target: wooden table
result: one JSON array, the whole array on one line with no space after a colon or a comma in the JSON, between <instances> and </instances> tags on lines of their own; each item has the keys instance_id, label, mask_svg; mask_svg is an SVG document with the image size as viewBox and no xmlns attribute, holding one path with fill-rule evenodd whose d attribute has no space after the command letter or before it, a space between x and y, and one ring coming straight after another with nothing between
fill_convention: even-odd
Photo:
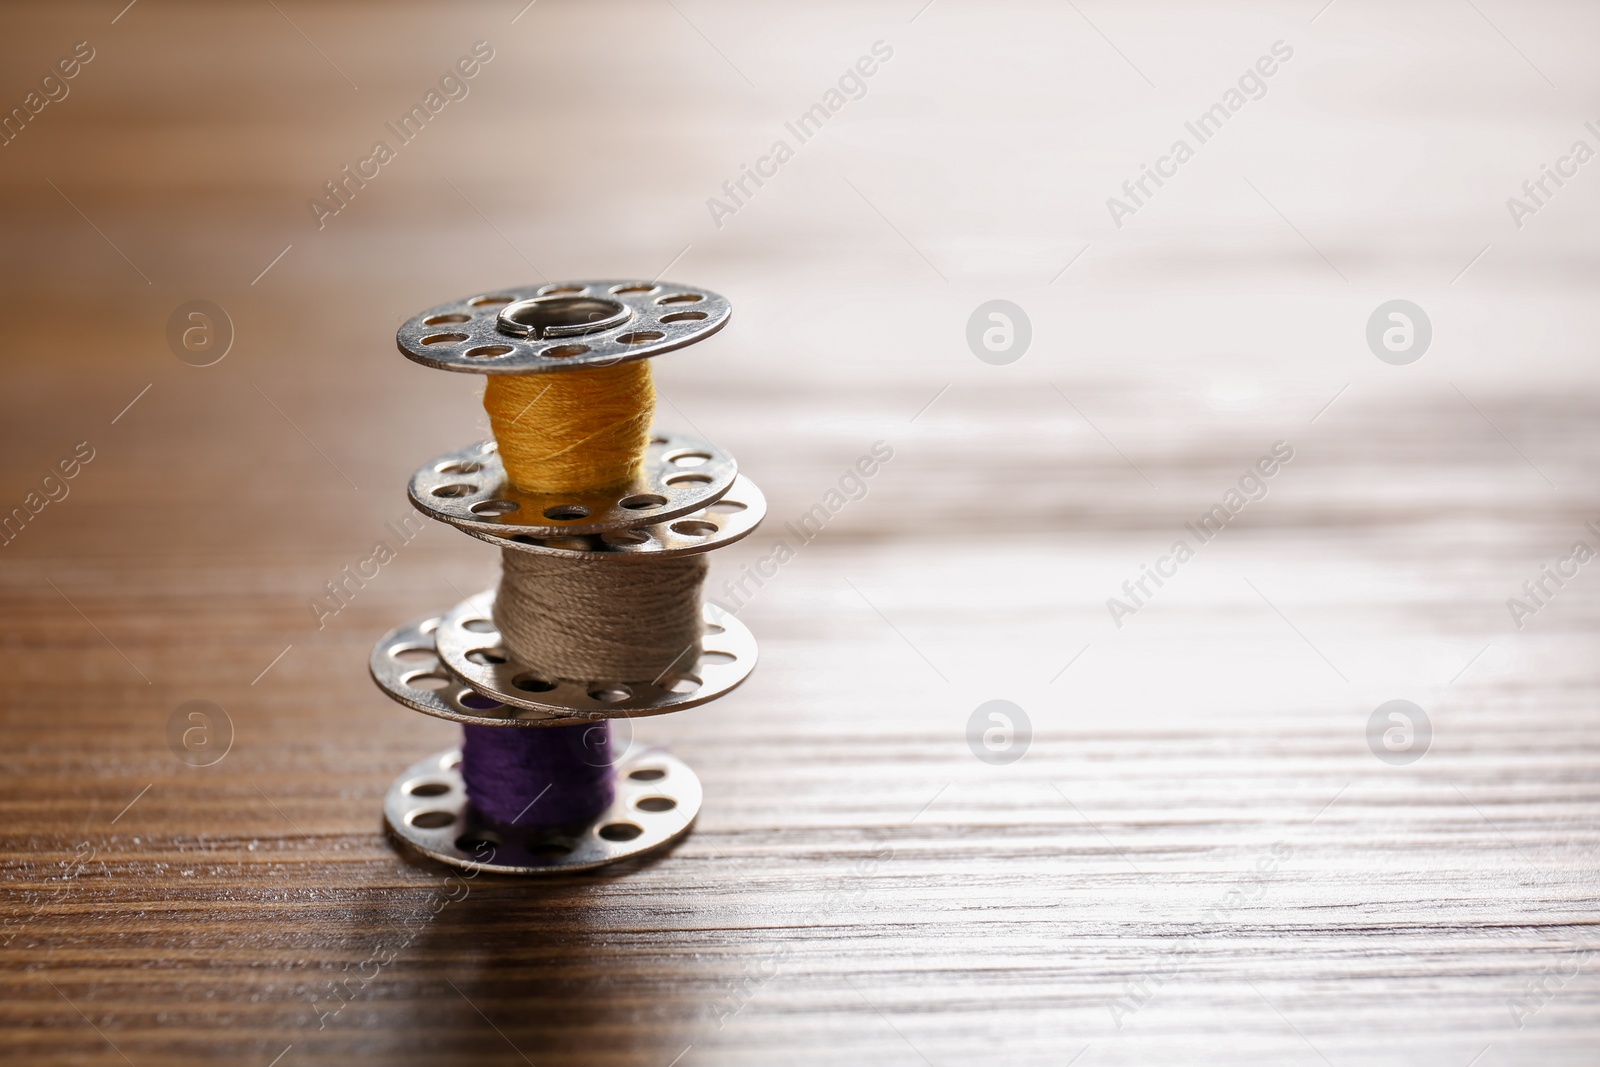
<instances>
[{"instance_id":1,"label":"wooden table","mask_svg":"<svg viewBox=\"0 0 1600 1067\"><path fill-rule=\"evenodd\" d=\"M729 4L232 5L13 5L0 46L14 103L86 39L94 56L0 153L8 357L0 400L4 508L39 505L0 550L6 690L0 840L0 1047L8 1062L92 1064L1080 1064L1593 1064L1600 1039L1596 565L1584 565L1518 626L1506 602L1596 532L1595 183L1591 162L1516 226L1504 201L1584 137L1596 12L1577 5L1017 5L739 7ZM769 526L716 558L710 592L761 556L879 440L894 457L740 612L762 643L761 669L731 698L633 730L690 761L707 787L695 832L662 856L582 876L458 881L385 838L379 802L394 774L454 741L454 727L392 705L365 676L376 636L492 582L493 552L443 527L429 527L321 627L308 602L408 513L403 483L416 464L485 432L472 381L419 368L392 349L398 320L478 286L666 272L729 294L739 313L723 335L659 362L663 421L725 444L771 498ZM481 39L494 58L321 227L308 204ZM1281 39L1294 56L1118 228L1105 205ZM708 207L879 40L893 55L730 214ZM168 350L167 318L193 298L223 306L235 337L220 363L193 367ZM1367 349L1367 317L1395 297L1426 309L1434 340L1419 362L1389 366ZM968 350L967 318L991 298L1024 307L1033 331L1024 359L996 367ZM1368 721L1389 700L1413 701L1432 726L1421 760L1386 763ZM1294 454L1205 545L1187 531L1278 441ZM186 766L168 743L176 708L195 699L221 706L215 764ZM967 739L976 708L1000 698L1026 713L1009 765L983 762ZM1198 549L1118 625L1107 605L1182 537Z\"/></svg>"}]
</instances>

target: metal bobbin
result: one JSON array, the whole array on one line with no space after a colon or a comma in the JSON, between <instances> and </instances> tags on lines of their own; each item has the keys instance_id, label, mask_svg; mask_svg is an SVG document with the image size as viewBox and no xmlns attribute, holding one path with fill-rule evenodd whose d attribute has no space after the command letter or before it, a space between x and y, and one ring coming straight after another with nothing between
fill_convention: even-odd
<instances>
[{"instance_id":1,"label":"metal bobbin","mask_svg":"<svg viewBox=\"0 0 1600 1067\"><path fill-rule=\"evenodd\" d=\"M639 475L629 484L603 493L527 494L509 483L493 440L470 445L425 463L411 477L407 492L417 510L498 548L569 559L647 567L654 560L711 551L749 535L765 515L767 501L729 455L708 442L667 430L654 430ZM745 681L757 661L756 639L737 619L710 604L703 606L703 641L649 683L560 678L515 660L493 625L493 590L393 629L375 644L368 665L380 690L406 707L466 725L518 728L555 727L676 712L713 700ZM405 322L397 332L397 346L409 359L438 369L490 375L559 373L651 357L690 345L722 329L732 313L728 300L706 289L659 281L613 280L568 282L492 290L432 308ZM438 753L412 766L392 783L383 807L394 836L427 856L456 867L517 874L553 873L594 868L665 846L688 831L700 809L702 790L693 770L669 753L629 750L618 759L615 802L591 823L535 833L507 831L476 814L465 793L459 749Z\"/></svg>"},{"instance_id":2,"label":"metal bobbin","mask_svg":"<svg viewBox=\"0 0 1600 1067\"><path fill-rule=\"evenodd\" d=\"M592 535L569 529L552 536L517 534L504 536L474 527L461 526L465 533L498 547L568 558L644 559L705 553L741 539L751 533L766 515L766 499L751 479L737 474L731 486L721 497L704 508L667 521L645 516L638 525Z\"/></svg>"},{"instance_id":3,"label":"metal bobbin","mask_svg":"<svg viewBox=\"0 0 1600 1067\"><path fill-rule=\"evenodd\" d=\"M511 835L478 817L469 804L460 772L461 752L457 749L444 751L415 764L393 782L384 800L384 817L397 836L422 853L453 866L509 874L543 874L589 869L636 856L664 845L686 832L700 808L702 791L698 778L687 765L664 751L652 750L623 758L618 764L615 800L601 815L584 826L524 835Z\"/></svg>"},{"instance_id":4,"label":"metal bobbin","mask_svg":"<svg viewBox=\"0 0 1600 1067\"><path fill-rule=\"evenodd\" d=\"M639 473L626 485L602 492L548 494L524 492L509 483L493 440L455 451L424 464L412 477L407 490L414 507L430 517L470 532L541 537L609 532L678 517L711 506L727 492L738 473L733 458L710 444L678 433L654 432Z\"/></svg>"},{"instance_id":5,"label":"metal bobbin","mask_svg":"<svg viewBox=\"0 0 1600 1067\"><path fill-rule=\"evenodd\" d=\"M396 334L400 351L417 362L444 370L484 374L528 374L607 366L661 354L700 341L724 327L732 313L728 300L708 290L663 282L616 280L568 282L491 291L429 309L404 323Z\"/></svg>"},{"instance_id":6,"label":"metal bobbin","mask_svg":"<svg viewBox=\"0 0 1600 1067\"><path fill-rule=\"evenodd\" d=\"M757 651L753 634L733 616L710 604L703 606L701 648L686 648L651 681L621 681L613 679L565 679L541 670L537 665L520 662L504 644L492 618L495 591L488 590L455 606L438 625L434 635L435 653L449 673L480 696L513 708L537 712L553 719L631 717L658 715L697 706L726 694L743 682L755 667ZM541 720L523 720L526 725L542 725Z\"/></svg>"}]
</instances>

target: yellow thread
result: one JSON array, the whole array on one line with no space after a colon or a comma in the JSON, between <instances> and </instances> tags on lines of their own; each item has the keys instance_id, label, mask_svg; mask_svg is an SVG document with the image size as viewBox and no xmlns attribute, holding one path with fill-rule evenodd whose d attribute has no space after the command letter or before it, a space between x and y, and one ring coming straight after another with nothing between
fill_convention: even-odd
<instances>
[{"instance_id":1,"label":"yellow thread","mask_svg":"<svg viewBox=\"0 0 1600 1067\"><path fill-rule=\"evenodd\" d=\"M505 470L512 484L523 491L541 493L582 492L624 485L639 470L648 441L655 397L648 360L636 360L608 367L531 375L489 375L483 401Z\"/></svg>"}]
</instances>

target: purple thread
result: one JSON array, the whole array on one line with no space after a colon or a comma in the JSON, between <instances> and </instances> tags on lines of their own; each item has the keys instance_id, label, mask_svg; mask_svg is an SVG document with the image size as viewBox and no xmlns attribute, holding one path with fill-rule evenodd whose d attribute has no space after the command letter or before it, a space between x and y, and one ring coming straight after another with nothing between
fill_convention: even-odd
<instances>
[{"instance_id":1,"label":"purple thread","mask_svg":"<svg viewBox=\"0 0 1600 1067\"><path fill-rule=\"evenodd\" d=\"M594 820L611 804L616 790L609 722L604 720L589 724L538 728L465 725L461 772L469 799L478 812L499 825L538 830Z\"/></svg>"}]
</instances>

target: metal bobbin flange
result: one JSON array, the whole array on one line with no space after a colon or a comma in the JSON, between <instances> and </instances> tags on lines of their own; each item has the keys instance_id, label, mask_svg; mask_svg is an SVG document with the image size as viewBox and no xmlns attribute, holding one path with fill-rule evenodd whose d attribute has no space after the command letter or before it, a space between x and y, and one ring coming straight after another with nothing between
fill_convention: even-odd
<instances>
[{"instance_id":1,"label":"metal bobbin flange","mask_svg":"<svg viewBox=\"0 0 1600 1067\"><path fill-rule=\"evenodd\" d=\"M371 677L386 694L399 703L432 716L471 725L518 725L561 726L593 722L594 716L567 717L544 710L512 706L478 692L445 669L435 650L434 635L443 616L426 616L390 630L375 645L368 660Z\"/></svg>"},{"instance_id":2,"label":"metal bobbin flange","mask_svg":"<svg viewBox=\"0 0 1600 1067\"><path fill-rule=\"evenodd\" d=\"M570 282L495 290L437 306L406 321L397 332L397 345L408 358L432 367L466 373L519 375L614 365L678 349L708 337L726 325L732 310L728 300L706 289L644 280Z\"/></svg>"},{"instance_id":3,"label":"metal bobbin flange","mask_svg":"<svg viewBox=\"0 0 1600 1067\"><path fill-rule=\"evenodd\" d=\"M713 445L687 435L661 431L652 433L639 473L626 485L607 491L557 494L524 492L509 483L494 441L484 441L425 463L412 477L407 490L413 505L428 516L473 533L542 537L615 531L685 515L708 507L724 495L738 474L734 458Z\"/></svg>"},{"instance_id":4,"label":"metal bobbin flange","mask_svg":"<svg viewBox=\"0 0 1600 1067\"><path fill-rule=\"evenodd\" d=\"M557 536L535 536L524 534L506 537L466 527L463 531L499 548L567 558L645 559L696 554L714 550L739 540L751 533L766 515L766 500L753 481L740 474L723 496L705 508L676 518L598 534L579 534L568 530Z\"/></svg>"},{"instance_id":5,"label":"metal bobbin flange","mask_svg":"<svg viewBox=\"0 0 1600 1067\"><path fill-rule=\"evenodd\" d=\"M488 590L460 603L442 618L434 634L435 652L445 668L482 698L549 717L508 719L505 714L494 714L484 725L555 725L559 720L645 717L684 710L718 698L740 685L754 669L758 654L755 638L737 618L711 603L702 606L703 632L700 651L688 648L653 681L577 680L554 677L537 666L519 662L504 644L493 620L495 590ZM450 714L460 722L475 721Z\"/></svg>"},{"instance_id":6,"label":"metal bobbin flange","mask_svg":"<svg viewBox=\"0 0 1600 1067\"><path fill-rule=\"evenodd\" d=\"M649 852L683 836L698 814L703 796L699 778L683 762L658 749L624 756L617 764L615 800L599 817L589 823L546 832L520 832L485 821L469 804L460 771L461 751L453 748L418 762L393 782L384 800L385 819L394 834L418 851L455 867L511 874L561 873L593 868Z\"/></svg>"}]
</instances>

